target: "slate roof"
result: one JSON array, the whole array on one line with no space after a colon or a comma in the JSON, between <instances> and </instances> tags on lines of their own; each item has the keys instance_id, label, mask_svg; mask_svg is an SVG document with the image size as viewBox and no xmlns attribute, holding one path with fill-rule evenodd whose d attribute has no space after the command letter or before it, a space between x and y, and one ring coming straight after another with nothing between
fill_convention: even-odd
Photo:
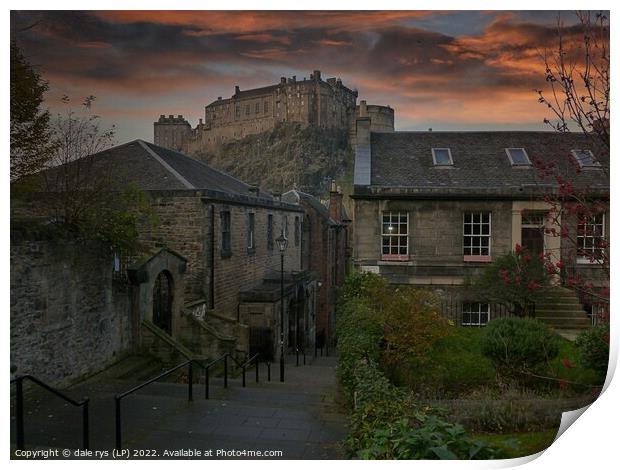
<instances>
[{"instance_id":1,"label":"slate roof","mask_svg":"<svg viewBox=\"0 0 620 470\"><path fill-rule=\"evenodd\" d=\"M109 181L109 186L121 187L131 185L145 191L181 191L185 190L200 191L211 197L232 198L244 202L283 206L288 209L302 211L301 208L277 201L268 193L260 192L258 196L250 191L251 186L200 161L178 152L171 150L140 140L136 140L103 151L68 164L66 168L74 168L75 177L84 182L92 181L96 184ZM53 184L48 183L54 180L54 175L59 173L61 166L45 171L46 190L53 191ZM62 182L61 178L57 181Z\"/></svg>"},{"instance_id":2,"label":"slate roof","mask_svg":"<svg viewBox=\"0 0 620 470\"><path fill-rule=\"evenodd\" d=\"M585 168L579 172L570 152L574 149L591 149L604 168L609 166L609 155L592 148L593 144L588 137L580 133L532 132L422 132L371 133L370 146L362 147L356 156L356 167L358 159L364 164L365 151L370 151L370 173L367 185L385 188L405 188L438 193L445 192L500 191L511 192L523 187L556 185L554 178L541 180L535 167L513 167L506 153L505 148L524 148L531 160L538 158L545 162L555 164L554 175L558 173L569 177L578 185L586 185L594 189L604 190L609 188L608 172L593 168ZM452 167L437 167L433 165L432 148L450 148L454 164ZM365 167L355 168L356 175L365 173ZM364 184L356 180L358 192Z\"/></svg>"},{"instance_id":3,"label":"slate roof","mask_svg":"<svg viewBox=\"0 0 620 470\"><path fill-rule=\"evenodd\" d=\"M296 190L292 190L283 194L282 198L286 201L291 203L295 203L299 204L302 200L310 206L315 210L316 210L319 215L327 220L329 224L334 225L338 225L330 216L328 208L323 204L321 203L319 199L312 195Z\"/></svg>"}]
</instances>

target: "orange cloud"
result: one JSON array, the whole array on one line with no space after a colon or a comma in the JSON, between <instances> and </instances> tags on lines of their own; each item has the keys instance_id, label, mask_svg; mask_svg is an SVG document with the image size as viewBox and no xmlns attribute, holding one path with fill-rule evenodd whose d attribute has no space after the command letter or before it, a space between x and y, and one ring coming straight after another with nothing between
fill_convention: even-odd
<instances>
[{"instance_id":1,"label":"orange cloud","mask_svg":"<svg viewBox=\"0 0 620 470\"><path fill-rule=\"evenodd\" d=\"M228 33L247 33L279 29L316 28L355 31L402 23L409 19L422 18L442 12L424 11L308 11L302 12L294 11L126 11L102 11L93 13L101 18L111 22L120 23L151 23L190 27L200 29L199 34L204 35Z\"/></svg>"}]
</instances>

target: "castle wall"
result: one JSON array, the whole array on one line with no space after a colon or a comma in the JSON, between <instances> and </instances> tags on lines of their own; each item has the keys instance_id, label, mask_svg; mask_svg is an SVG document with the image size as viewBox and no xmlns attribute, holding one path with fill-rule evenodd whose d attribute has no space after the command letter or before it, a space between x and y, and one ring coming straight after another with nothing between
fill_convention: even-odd
<instances>
[{"instance_id":1,"label":"castle wall","mask_svg":"<svg viewBox=\"0 0 620 470\"><path fill-rule=\"evenodd\" d=\"M158 121L154 123L154 143L161 146L177 151L183 152L191 138L192 132L192 128L188 121L184 119L182 115L175 117L172 114L165 118L165 115L161 115Z\"/></svg>"},{"instance_id":2,"label":"castle wall","mask_svg":"<svg viewBox=\"0 0 620 470\"><path fill-rule=\"evenodd\" d=\"M187 121L162 117L155 125L155 144L192 154L215 151L218 147L228 142L271 130L281 123L297 123L324 128L348 129L353 137L355 130L351 126L360 112L359 107L356 108L357 92L343 85L340 79L334 78L322 80L320 71L315 70L309 79L298 80L294 77L281 79L279 84L243 91L236 85L234 95L230 98L224 99L220 98L205 107L204 125L201 120L197 127L193 130ZM394 114L392 108L374 105L369 105L366 110L373 120L372 131L394 131Z\"/></svg>"}]
</instances>

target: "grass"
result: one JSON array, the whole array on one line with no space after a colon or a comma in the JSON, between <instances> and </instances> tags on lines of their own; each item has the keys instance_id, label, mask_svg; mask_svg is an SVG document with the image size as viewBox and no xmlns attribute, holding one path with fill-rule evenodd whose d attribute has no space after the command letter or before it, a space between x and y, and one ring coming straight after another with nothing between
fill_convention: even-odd
<instances>
[{"instance_id":1,"label":"grass","mask_svg":"<svg viewBox=\"0 0 620 470\"><path fill-rule=\"evenodd\" d=\"M537 453L546 449L552 444L557 433L557 429L537 432L517 433L489 435L485 434L475 435L473 437L480 439L492 446L503 450L507 458L515 458L527 456Z\"/></svg>"}]
</instances>

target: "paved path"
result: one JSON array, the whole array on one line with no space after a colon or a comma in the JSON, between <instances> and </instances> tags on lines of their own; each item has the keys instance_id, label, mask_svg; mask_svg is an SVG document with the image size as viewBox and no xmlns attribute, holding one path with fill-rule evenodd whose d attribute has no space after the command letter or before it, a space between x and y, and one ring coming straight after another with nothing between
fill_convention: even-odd
<instances>
[{"instance_id":1,"label":"paved path","mask_svg":"<svg viewBox=\"0 0 620 470\"><path fill-rule=\"evenodd\" d=\"M161 459L164 451L201 451L200 458L258 458L257 451L280 451L282 455L271 455L267 458L302 459L330 459L343 458L340 442L346 435L347 418L336 403L335 357L319 357L311 365L295 367L294 363L286 364L286 383L279 383L278 366L272 367L272 382L266 382L266 367L261 365L261 383L255 384L253 370L247 374L247 388L242 388L239 379L230 380L228 389L223 389L221 377L212 379L211 400L204 400L204 385L194 385L194 402L187 402L187 385L155 383L122 400L123 448L151 450ZM26 400L26 448L42 447L75 448L80 447L81 423L79 411L55 398L42 395L39 399ZM129 388L134 384L126 382L99 382L93 381L67 391L73 397L89 396L91 400L91 449L111 452L114 445L114 394ZM11 438L14 443L14 422L12 409Z\"/></svg>"}]
</instances>

